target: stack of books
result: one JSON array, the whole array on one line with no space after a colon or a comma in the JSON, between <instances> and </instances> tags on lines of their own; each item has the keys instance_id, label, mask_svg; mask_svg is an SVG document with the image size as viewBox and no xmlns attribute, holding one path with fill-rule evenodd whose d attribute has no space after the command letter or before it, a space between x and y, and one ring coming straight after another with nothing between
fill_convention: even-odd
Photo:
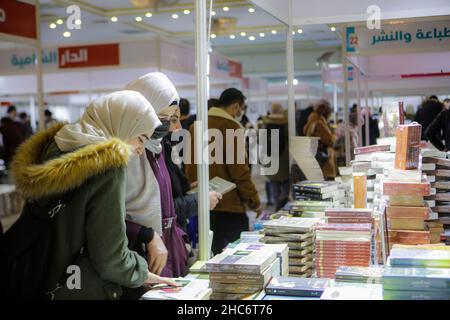
<instances>
[{"instance_id":1,"label":"stack of books","mask_svg":"<svg viewBox=\"0 0 450 320\"><path fill-rule=\"evenodd\" d=\"M450 247L436 245L434 246L395 246L391 251L388 262L389 266L385 268L382 279L383 287L383 295L385 300L450 300Z\"/></svg>"},{"instance_id":2,"label":"stack of books","mask_svg":"<svg viewBox=\"0 0 450 320\"><path fill-rule=\"evenodd\" d=\"M290 206L290 211L294 216L311 217L323 217L323 209L336 205L343 204L345 197L345 190L339 190L339 185L337 182L313 181L303 181L293 184L293 196L295 201Z\"/></svg>"},{"instance_id":3,"label":"stack of books","mask_svg":"<svg viewBox=\"0 0 450 320\"><path fill-rule=\"evenodd\" d=\"M243 250L227 249L222 253L214 257L206 262L206 267L209 274L209 287L212 291L210 298L212 300L242 300L260 294L272 277L272 276L281 274L280 267L281 263L274 250Z\"/></svg>"},{"instance_id":4,"label":"stack of books","mask_svg":"<svg viewBox=\"0 0 450 320\"><path fill-rule=\"evenodd\" d=\"M296 218L298 217L286 218L285 217L275 220L270 220L264 223L264 236L261 240L265 243L272 244L278 244L283 243L288 245L289 249L289 275L300 277L311 277L314 270L314 227L322 222L322 220L318 218Z\"/></svg>"},{"instance_id":5,"label":"stack of books","mask_svg":"<svg viewBox=\"0 0 450 320\"><path fill-rule=\"evenodd\" d=\"M209 300L211 295L212 291L208 286L209 280L193 279L174 279L174 281L180 286L176 287L161 284L154 286L141 297L142 300Z\"/></svg>"},{"instance_id":6,"label":"stack of books","mask_svg":"<svg viewBox=\"0 0 450 320\"><path fill-rule=\"evenodd\" d=\"M314 298L319 299L324 291L330 284L330 279L322 278L307 278L285 277L274 277L270 282L265 291L266 295L263 300L274 300L278 298L295 297L301 300L305 298Z\"/></svg>"},{"instance_id":7,"label":"stack of books","mask_svg":"<svg viewBox=\"0 0 450 320\"><path fill-rule=\"evenodd\" d=\"M436 206L432 210L438 214L439 223L435 223L433 227L441 229L441 234L445 234L443 229L450 229L450 180L449 176L450 170L450 159L435 157L426 157L428 158L423 158L424 164L434 165L436 170L432 171L426 171L427 177L434 176L435 180L432 185L435 191L427 200L435 200Z\"/></svg>"},{"instance_id":8,"label":"stack of books","mask_svg":"<svg viewBox=\"0 0 450 320\"><path fill-rule=\"evenodd\" d=\"M371 261L372 233L372 224L368 223L356 224L340 224L329 223L316 226L316 257L315 262L317 277L334 278L337 267L344 266L361 266L365 267L369 266Z\"/></svg>"},{"instance_id":9,"label":"stack of books","mask_svg":"<svg viewBox=\"0 0 450 320\"><path fill-rule=\"evenodd\" d=\"M383 194L389 197L389 202L386 208L386 222L388 234L388 243L390 249L395 244L404 244L411 245L437 243L440 239L441 229L435 227L435 223L433 220L437 219L437 215L431 211L429 206L431 203L424 201L424 197L429 196L431 192L431 188L430 183L423 176L421 181L390 179L383 180ZM413 169L410 173L419 175L416 170L416 173Z\"/></svg>"}]
</instances>

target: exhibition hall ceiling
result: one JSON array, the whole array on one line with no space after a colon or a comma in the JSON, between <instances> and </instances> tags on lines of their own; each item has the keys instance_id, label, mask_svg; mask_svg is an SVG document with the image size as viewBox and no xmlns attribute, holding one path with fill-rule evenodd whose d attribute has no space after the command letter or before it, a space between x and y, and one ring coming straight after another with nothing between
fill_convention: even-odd
<instances>
[{"instance_id":1,"label":"exhibition hall ceiling","mask_svg":"<svg viewBox=\"0 0 450 320\"><path fill-rule=\"evenodd\" d=\"M44 45L58 45L78 43L143 40L158 36L193 44L195 37L195 14L194 1L176 0L40 0L42 40ZM286 28L284 24L254 5L249 1L236 0L226 1L213 1L212 14L212 35L211 44L213 48L240 46L263 46L284 45ZM337 46L341 43L332 25L296 26L294 40L298 44L312 48L319 47ZM65 25L69 15L65 12L70 5L77 5L81 10L81 15L79 23L80 29L71 30ZM206 0L209 8L210 1Z\"/></svg>"}]
</instances>

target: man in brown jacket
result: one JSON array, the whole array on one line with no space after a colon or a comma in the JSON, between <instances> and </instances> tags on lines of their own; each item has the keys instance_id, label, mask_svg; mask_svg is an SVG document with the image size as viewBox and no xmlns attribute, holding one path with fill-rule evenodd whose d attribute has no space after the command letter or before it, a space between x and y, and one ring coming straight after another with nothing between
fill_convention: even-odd
<instances>
[{"instance_id":1,"label":"man in brown jacket","mask_svg":"<svg viewBox=\"0 0 450 320\"><path fill-rule=\"evenodd\" d=\"M211 229L214 233L212 248L214 254L220 253L229 243L239 239L241 231L249 231L249 222L246 212L246 205L251 209L257 212L258 216L261 212L261 208L259 196L252 180L247 157L245 157L243 163L239 158L246 154L245 149L245 136L237 134L232 140L227 137L227 130L234 132L239 129L243 129L239 121L245 101L245 97L242 92L234 88L230 88L221 93L219 107L212 107L208 113L208 128L219 130L223 138L223 142L222 153L223 157L222 161L210 163L209 168L209 174L211 179L217 176L231 182L236 183L236 188L228 193L224 194L222 199L211 213ZM186 175L191 182L197 180L197 165L191 158L188 164L185 165ZM189 129L191 136L191 150L194 151L194 124ZM227 161L227 157L232 151L234 155L231 161ZM191 151L191 156L195 153Z\"/></svg>"}]
</instances>

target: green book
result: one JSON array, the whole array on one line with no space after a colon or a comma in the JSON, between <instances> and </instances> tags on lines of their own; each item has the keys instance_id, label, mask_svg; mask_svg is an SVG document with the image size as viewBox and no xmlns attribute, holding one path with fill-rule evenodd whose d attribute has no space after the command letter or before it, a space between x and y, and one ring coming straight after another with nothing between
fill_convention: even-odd
<instances>
[{"instance_id":1,"label":"green book","mask_svg":"<svg viewBox=\"0 0 450 320\"><path fill-rule=\"evenodd\" d=\"M382 279L383 287L386 290L404 290L411 291L418 290L427 291L440 290L447 291L447 294L450 295L450 269L446 268L393 268L387 267L384 271Z\"/></svg>"},{"instance_id":2,"label":"green book","mask_svg":"<svg viewBox=\"0 0 450 320\"><path fill-rule=\"evenodd\" d=\"M444 268L450 268L450 251L444 250L426 250L428 249L393 248L390 253L389 260L391 266L396 267L421 267Z\"/></svg>"}]
</instances>

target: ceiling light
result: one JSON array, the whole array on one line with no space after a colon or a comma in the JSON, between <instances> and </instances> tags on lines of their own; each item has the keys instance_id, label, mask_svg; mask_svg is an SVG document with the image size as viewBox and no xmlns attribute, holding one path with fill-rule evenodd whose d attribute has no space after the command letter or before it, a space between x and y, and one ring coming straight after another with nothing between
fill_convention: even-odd
<instances>
[{"instance_id":1,"label":"ceiling light","mask_svg":"<svg viewBox=\"0 0 450 320\"><path fill-rule=\"evenodd\" d=\"M276 30L272 30L271 33L275 35L276 33L277 35L277 31Z\"/></svg>"},{"instance_id":2,"label":"ceiling light","mask_svg":"<svg viewBox=\"0 0 450 320\"><path fill-rule=\"evenodd\" d=\"M235 39L236 38L235 35L231 34L233 35L230 35L230 39Z\"/></svg>"},{"instance_id":3,"label":"ceiling light","mask_svg":"<svg viewBox=\"0 0 450 320\"><path fill-rule=\"evenodd\" d=\"M76 25L81 25L81 23L82 23L80 19L76 19L75 22Z\"/></svg>"},{"instance_id":4,"label":"ceiling light","mask_svg":"<svg viewBox=\"0 0 450 320\"><path fill-rule=\"evenodd\" d=\"M249 39L250 41L254 41L256 39L255 36L250 36Z\"/></svg>"},{"instance_id":5,"label":"ceiling light","mask_svg":"<svg viewBox=\"0 0 450 320\"><path fill-rule=\"evenodd\" d=\"M303 30L301 28L296 31L300 34L304 33L303 32Z\"/></svg>"},{"instance_id":6,"label":"ceiling light","mask_svg":"<svg viewBox=\"0 0 450 320\"><path fill-rule=\"evenodd\" d=\"M259 33L260 38L261 37L265 37L265 34L263 33Z\"/></svg>"},{"instance_id":7,"label":"ceiling light","mask_svg":"<svg viewBox=\"0 0 450 320\"><path fill-rule=\"evenodd\" d=\"M182 12L186 15L189 15L190 14L190 10L187 9Z\"/></svg>"},{"instance_id":8,"label":"ceiling light","mask_svg":"<svg viewBox=\"0 0 450 320\"><path fill-rule=\"evenodd\" d=\"M174 19L178 19L179 17L179 15L177 14L172 14L172 18Z\"/></svg>"},{"instance_id":9,"label":"ceiling light","mask_svg":"<svg viewBox=\"0 0 450 320\"><path fill-rule=\"evenodd\" d=\"M138 16L134 19L138 22L141 22L142 21L142 17Z\"/></svg>"},{"instance_id":10,"label":"ceiling light","mask_svg":"<svg viewBox=\"0 0 450 320\"><path fill-rule=\"evenodd\" d=\"M55 29L56 28L56 24L54 23L52 23L48 26L52 29Z\"/></svg>"},{"instance_id":11,"label":"ceiling light","mask_svg":"<svg viewBox=\"0 0 450 320\"><path fill-rule=\"evenodd\" d=\"M295 86L298 85L299 82L297 81L299 80L294 78L293 83Z\"/></svg>"},{"instance_id":12,"label":"ceiling light","mask_svg":"<svg viewBox=\"0 0 450 320\"><path fill-rule=\"evenodd\" d=\"M336 29L333 25L330 29L332 32L336 31Z\"/></svg>"},{"instance_id":13,"label":"ceiling light","mask_svg":"<svg viewBox=\"0 0 450 320\"><path fill-rule=\"evenodd\" d=\"M71 36L71 33L67 31L63 33L63 36L66 37L66 38Z\"/></svg>"},{"instance_id":14,"label":"ceiling light","mask_svg":"<svg viewBox=\"0 0 450 320\"><path fill-rule=\"evenodd\" d=\"M214 39L217 37L216 34L211 34L211 38Z\"/></svg>"},{"instance_id":15,"label":"ceiling light","mask_svg":"<svg viewBox=\"0 0 450 320\"><path fill-rule=\"evenodd\" d=\"M55 22L59 25L63 24L63 20L61 19L59 19Z\"/></svg>"},{"instance_id":16,"label":"ceiling light","mask_svg":"<svg viewBox=\"0 0 450 320\"><path fill-rule=\"evenodd\" d=\"M150 12L147 12L146 15L146 17L150 18L154 15Z\"/></svg>"},{"instance_id":17,"label":"ceiling light","mask_svg":"<svg viewBox=\"0 0 450 320\"><path fill-rule=\"evenodd\" d=\"M214 12L213 10L211 13L212 16L215 16L216 14L215 10Z\"/></svg>"},{"instance_id":18,"label":"ceiling light","mask_svg":"<svg viewBox=\"0 0 450 320\"><path fill-rule=\"evenodd\" d=\"M229 7L225 6L223 7L223 11L227 12L231 9Z\"/></svg>"},{"instance_id":19,"label":"ceiling light","mask_svg":"<svg viewBox=\"0 0 450 320\"><path fill-rule=\"evenodd\" d=\"M254 13L255 11L255 9L251 7L252 8L250 8L247 10L251 13Z\"/></svg>"},{"instance_id":20,"label":"ceiling light","mask_svg":"<svg viewBox=\"0 0 450 320\"><path fill-rule=\"evenodd\" d=\"M112 17L111 18L112 23L113 22L117 22L118 20L118 18L114 16Z\"/></svg>"},{"instance_id":21,"label":"ceiling light","mask_svg":"<svg viewBox=\"0 0 450 320\"><path fill-rule=\"evenodd\" d=\"M246 32L242 32L239 34L243 37L247 36L246 35Z\"/></svg>"},{"instance_id":22,"label":"ceiling light","mask_svg":"<svg viewBox=\"0 0 450 320\"><path fill-rule=\"evenodd\" d=\"M292 31L292 34L295 35L296 34L295 31Z\"/></svg>"}]
</instances>

